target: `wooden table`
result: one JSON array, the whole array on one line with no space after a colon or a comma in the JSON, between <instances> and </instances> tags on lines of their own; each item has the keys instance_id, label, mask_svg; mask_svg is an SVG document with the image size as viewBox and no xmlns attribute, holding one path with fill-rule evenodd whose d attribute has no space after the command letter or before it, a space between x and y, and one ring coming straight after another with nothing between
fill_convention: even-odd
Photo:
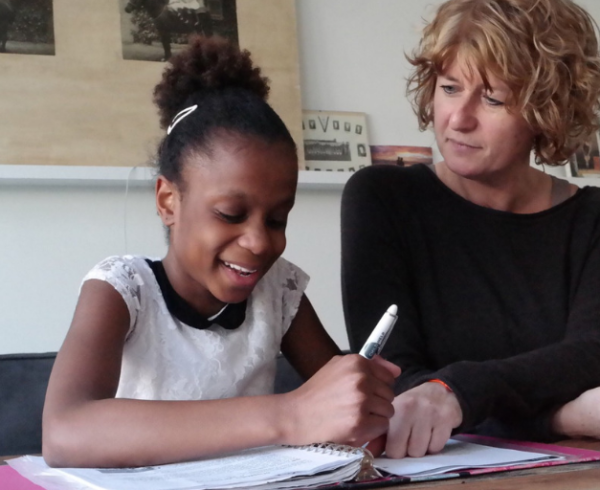
<instances>
[{"instance_id":1,"label":"wooden table","mask_svg":"<svg viewBox=\"0 0 600 490\"><path fill-rule=\"evenodd\" d=\"M494 473L484 475L427 482L401 484L401 485L385 487L390 490L408 490L434 488L438 490L577 490L600 490L600 461L593 462L570 464ZM569 440L556 443L559 445L600 451L600 441ZM4 460L12 458L8 456L0 456L0 464L5 464Z\"/></svg>"}]
</instances>

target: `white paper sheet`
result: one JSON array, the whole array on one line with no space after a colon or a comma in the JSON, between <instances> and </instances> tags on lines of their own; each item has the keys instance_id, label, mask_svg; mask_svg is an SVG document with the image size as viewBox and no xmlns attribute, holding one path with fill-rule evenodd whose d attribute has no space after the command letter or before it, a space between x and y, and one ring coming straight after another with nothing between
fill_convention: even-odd
<instances>
[{"instance_id":1,"label":"white paper sheet","mask_svg":"<svg viewBox=\"0 0 600 490\"><path fill-rule=\"evenodd\" d=\"M71 468L56 469L48 467L42 457L26 456L10 460L10 465L25 477L49 490L57 488L73 490L91 489L130 490L194 490L250 487L265 490L271 488L302 486L330 483L351 478L359 471L362 454L321 452L291 447L271 446L247 450L233 455L185 463L136 468L111 469ZM293 479L299 476L304 478L284 484L269 485L269 483ZM306 475L316 475L312 478L305 479ZM57 481L62 486L56 486Z\"/></svg>"},{"instance_id":2,"label":"white paper sheet","mask_svg":"<svg viewBox=\"0 0 600 490\"><path fill-rule=\"evenodd\" d=\"M376 458L374 463L377 467L395 475L410 476L425 476L439 474L454 470L470 468L495 467L529 463L534 461L539 462L563 459L559 456L555 456L539 453L492 447L450 439L441 453L418 458L391 459L387 458Z\"/></svg>"}]
</instances>

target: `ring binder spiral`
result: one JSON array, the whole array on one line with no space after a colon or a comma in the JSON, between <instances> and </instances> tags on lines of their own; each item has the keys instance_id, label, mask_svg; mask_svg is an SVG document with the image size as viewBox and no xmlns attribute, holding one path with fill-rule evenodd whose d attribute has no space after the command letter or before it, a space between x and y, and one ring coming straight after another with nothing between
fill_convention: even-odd
<instances>
[{"instance_id":1,"label":"ring binder spiral","mask_svg":"<svg viewBox=\"0 0 600 490\"><path fill-rule=\"evenodd\" d=\"M353 480L359 482L380 478L383 476L374 465L374 458L371 452L367 448L331 443L315 443L305 446L288 446L324 454L333 454L350 456L351 455L360 455L361 459L361 464L358 473L354 476Z\"/></svg>"}]
</instances>

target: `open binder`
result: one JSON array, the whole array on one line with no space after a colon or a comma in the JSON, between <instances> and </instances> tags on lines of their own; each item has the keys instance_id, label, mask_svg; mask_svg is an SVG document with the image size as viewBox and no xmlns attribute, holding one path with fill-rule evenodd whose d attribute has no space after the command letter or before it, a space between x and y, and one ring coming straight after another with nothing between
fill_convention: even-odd
<instances>
[{"instance_id":1,"label":"open binder","mask_svg":"<svg viewBox=\"0 0 600 490\"><path fill-rule=\"evenodd\" d=\"M387 486L409 482L463 477L493 472L600 460L600 452L545 444L508 441L482 436L456 436L440 455L394 460L374 459L366 449L330 444L316 444L308 446L273 446L251 449L223 456L185 463L136 468L114 469L61 469L49 468L41 457L27 456L7 461L11 467L0 467L0 479L7 477L15 478L15 469L23 476L23 486L13 485L12 490L30 490L31 481L46 490L164 490L198 490L236 488L259 490L272 490L316 487L354 490ZM395 466L397 474L388 472ZM427 465L434 467L422 470Z\"/></svg>"},{"instance_id":2,"label":"open binder","mask_svg":"<svg viewBox=\"0 0 600 490\"><path fill-rule=\"evenodd\" d=\"M240 488L256 490L268 490L302 488L335 484L339 482L382 476L372 468L372 456L366 450L349 446L330 444L314 444L306 446L272 446L250 449L223 456L182 463L136 468L51 468L46 465L42 457L26 456L7 461L9 465L32 482L47 490L138 490L142 488L146 490L214 490L230 488Z\"/></svg>"}]
</instances>

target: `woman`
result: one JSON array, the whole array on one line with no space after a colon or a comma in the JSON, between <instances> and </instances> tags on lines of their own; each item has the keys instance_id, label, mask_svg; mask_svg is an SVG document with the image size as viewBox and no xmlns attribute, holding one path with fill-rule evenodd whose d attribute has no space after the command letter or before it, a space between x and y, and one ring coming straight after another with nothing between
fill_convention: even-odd
<instances>
[{"instance_id":1,"label":"woman","mask_svg":"<svg viewBox=\"0 0 600 490\"><path fill-rule=\"evenodd\" d=\"M567 436L600 436L600 388L600 342L600 188L579 188L529 165L532 151L537 164L562 165L597 128L600 88L600 60L594 22L585 11L569 0L449 0L440 7L435 18L426 28L418 50L409 60L415 68L408 85L422 130L432 125L443 160L434 166L370 167L355 174L345 188L342 205L342 266L344 307L352 350L359 349L382 312L391 304L399 305L399 320L383 354L403 369L396 386L395 411L384 448L391 457L416 456L439 451L453 432L474 432L524 439L549 440Z\"/></svg>"}]
</instances>

